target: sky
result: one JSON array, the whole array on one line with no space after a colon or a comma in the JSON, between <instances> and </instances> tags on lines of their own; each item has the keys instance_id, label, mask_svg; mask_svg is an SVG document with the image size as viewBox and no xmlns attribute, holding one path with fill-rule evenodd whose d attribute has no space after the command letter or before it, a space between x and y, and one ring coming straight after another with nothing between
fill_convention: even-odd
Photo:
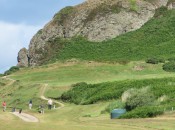
<instances>
[{"instance_id":1,"label":"sky","mask_svg":"<svg viewBox=\"0 0 175 130\"><path fill-rule=\"evenodd\" d=\"M73 6L83 2L84 0L0 0L0 73L3 73L12 66L15 66L17 63L17 56L20 49L24 47L28 48L31 39L35 33L51 20L55 13L59 12L58 11L66 6Z\"/></svg>"}]
</instances>

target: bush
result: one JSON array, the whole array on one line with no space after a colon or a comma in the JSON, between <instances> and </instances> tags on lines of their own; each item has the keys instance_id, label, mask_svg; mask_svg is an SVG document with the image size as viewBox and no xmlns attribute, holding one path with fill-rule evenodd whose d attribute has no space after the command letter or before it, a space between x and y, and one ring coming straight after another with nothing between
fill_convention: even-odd
<instances>
[{"instance_id":1,"label":"bush","mask_svg":"<svg viewBox=\"0 0 175 130\"><path fill-rule=\"evenodd\" d=\"M164 15L167 11L168 10L166 6L163 6L157 9L156 10L154 17L157 18L158 18Z\"/></svg>"},{"instance_id":2,"label":"bush","mask_svg":"<svg viewBox=\"0 0 175 130\"><path fill-rule=\"evenodd\" d=\"M171 61L175 61L175 57L170 57L172 58L168 58L168 61L173 62Z\"/></svg>"},{"instance_id":3,"label":"bush","mask_svg":"<svg viewBox=\"0 0 175 130\"><path fill-rule=\"evenodd\" d=\"M82 82L78 83L71 85L71 87L78 87L85 86L89 85L85 82Z\"/></svg>"},{"instance_id":4,"label":"bush","mask_svg":"<svg viewBox=\"0 0 175 130\"><path fill-rule=\"evenodd\" d=\"M155 116L163 114L164 111L163 108L152 106L150 107L146 106L148 107L144 106L146 107L139 107L131 111L124 114L125 115L120 116L120 118L128 118L126 119L135 118L142 118L153 117L157 117Z\"/></svg>"},{"instance_id":5,"label":"bush","mask_svg":"<svg viewBox=\"0 0 175 130\"><path fill-rule=\"evenodd\" d=\"M12 66L9 70L5 71L4 75L9 75L15 72L19 71L20 68L16 66Z\"/></svg>"},{"instance_id":6,"label":"bush","mask_svg":"<svg viewBox=\"0 0 175 130\"><path fill-rule=\"evenodd\" d=\"M155 103L155 98L153 94L149 89L150 88L143 88L141 89L133 89L129 92L131 93L127 95L129 95L127 99L126 97L126 110L130 111L136 108L137 107L145 106L149 105L153 105L154 101Z\"/></svg>"},{"instance_id":7,"label":"bush","mask_svg":"<svg viewBox=\"0 0 175 130\"><path fill-rule=\"evenodd\" d=\"M108 105L105 109L106 110L101 111L102 115L104 113L110 113L113 109L120 108L124 108L125 106L125 104L118 100L118 101L113 102Z\"/></svg>"},{"instance_id":8,"label":"bush","mask_svg":"<svg viewBox=\"0 0 175 130\"><path fill-rule=\"evenodd\" d=\"M74 12L74 7L70 6L68 6L62 9L57 13L55 14L53 19L55 20L53 21L59 22L57 23L63 24L66 19L67 17L68 19L68 16Z\"/></svg>"},{"instance_id":9,"label":"bush","mask_svg":"<svg viewBox=\"0 0 175 130\"><path fill-rule=\"evenodd\" d=\"M168 98L175 102L175 96L174 98L175 92L175 88L174 86L175 82L175 78L159 78L157 79L151 79L135 80L131 80L119 81L102 83L94 84L86 84L79 86L75 86L66 92L62 94L61 99L65 101L68 101L72 103L79 104L90 104L102 101L107 101L115 99L120 99L123 93L127 92L131 88L138 91L142 88L144 88L143 90L149 86L149 89L147 90L148 96L149 94L149 93L154 95L156 100L164 95L168 95ZM122 97L122 102L124 98L125 102L128 98L129 97L125 98ZM164 104L168 104L167 100L166 102L165 100Z\"/></svg>"},{"instance_id":10,"label":"bush","mask_svg":"<svg viewBox=\"0 0 175 130\"><path fill-rule=\"evenodd\" d=\"M153 58L148 58L146 61L146 63L155 64L161 63L165 63L165 59L164 58L160 58L152 57Z\"/></svg>"},{"instance_id":11,"label":"bush","mask_svg":"<svg viewBox=\"0 0 175 130\"><path fill-rule=\"evenodd\" d=\"M173 61L171 62L165 63L163 66L163 70L170 72L175 72L175 62Z\"/></svg>"}]
</instances>

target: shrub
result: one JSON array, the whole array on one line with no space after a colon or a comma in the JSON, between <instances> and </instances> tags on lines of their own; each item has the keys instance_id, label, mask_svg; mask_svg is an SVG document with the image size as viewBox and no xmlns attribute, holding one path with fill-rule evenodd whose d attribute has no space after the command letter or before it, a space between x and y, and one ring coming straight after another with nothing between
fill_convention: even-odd
<instances>
[{"instance_id":1,"label":"shrub","mask_svg":"<svg viewBox=\"0 0 175 130\"><path fill-rule=\"evenodd\" d=\"M125 115L120 116L120 118L128 118L126 119L135 118L141 118L154 117L158 115L164 114L162 113L164 112L163 108L152 106L150 107L146 106L144 107L139 107L131 111L124 114Z\"/></svg>"},{"instance_id":2,"label":"shrub","mask_svg":"<svg viewBox=\"0 0 175 130\"><path fill-rule=\"evenodd\" d=\"M175 62L173 61L171 62L165 63L163 66L163 70L170 72L175 72Z\"/></svg>"},{"instance_id":3,"label":"shrub","mask_svg":"<svg viewBox=\"0 0 175 130\"><path fill-rule=\"evenodd\" d=\"M134 108L144 106L151 105L155 102L155 98L153 94L149 89L150 88L143 88L141 89L133 89L130 91L130 95L129 95L127 99L126 97L126 110L130 111L131 110L136 109Z\"/></svg>"},{"instance_id":4,"label":"shrub","mask_svg":"<svg viewBox=\"0 0 175 130\"><path fill-rule=\"evenodd\" d=\"M108 105L105 109L106 110L101 111L101 113L110 113L113 109L120 108L124 108L125 106L124 102L123 104L120 100L113 102Z\"/></svg>"},{"instance_id":5,"label":"shrub","mask_svg":"<svg viewBox=\"0 0 175 130\"><path fill-rule=\"evenodd\" d=\"M59 22L57 23L63 24L67 17L74 12L74 7L70 6L68 6L62 9L57 13L54 15L54 21Z\"/></svg>"},{"instance_id":6,"label":"shrub","mask_svg":"<svg viewBox=\"0 0 175 130\"><path fill-rule=\"evenodd\" d=\"M136 2L136 0L130 0L130 10L133 11L137 12L138 8Z\"/></svg>"},{"instance_id":7,"label":"shrub","mask_svg":"<svg viewBox=\"0 0 175 130\"><path fill-rule=\"evenodd\" d=\"M165 63L165 59L163 58L158 58L152 57L154 58L148 58L146 61L146 63L155 64L161 63Z\"/></svg>"},{"instance_id":8,"label":"shrub","mask_svg":"<svg viewBox=\"0 0 175 130\"><path fill-rule=\"evenodd\" d=\"M175 82L175 78L159 78L157 79L151 79L135 80L131 80L119 81L102 83L94 84L86 84L79 86L75 86L71 89L66 92L62 94L61 99L65 100L63 101L68 101L72 103L79 104L90 104L95 103L101 101L107 101L111 100L116 99L116 100L121 98L122 94L126 92L132 88L137 91L143 90L140 88L144 88L143 91L146 87L148 90L147 91L148 95L153 94L153 97L154 95L156 100L164 95L168 95L168 97L173 103L175 100L175 96L174 98L175 92L175 88L174 86ZM164 104L168 104L168 100L166 100L165 99ZM149 86L149 90L147 87L147 86ZM127 96L126 101L128 98Z\"/></svg>"},{"instance_id":9,"label":"shrub","mask_svg":"<svg viewBox=\"0 0 175 130\"><path fill-rule=\"evenodd\" d=\"M168 58L168 61L173 62L171 61L175 61L175 57L170 57L172 58Z\"/></svg>"},{"instance_id":10,"label":"shrub","mask_svg":"<svg viewBox=\"0 0 175 130\"><path fill-rule=\"evenodd\" d=\"M167 13L167 7L165 6L163 6L157 9L156 10L155 14L154 15L155 18L163 16L165 13L166 11Z\"/></svg>"},{"instance_id":11,"label":"shrub","mask_svg":"<svg viewBox=\"0 0 175 130\"><path fill-rule=\"evenodd\" d=\"M9 70L5 71L4 75L9 75L15 72L19 71L19 67L15 66L12 66Z\"/></svg>"},{"instance_id":12,"label":"shrub","mask_svg":"<svg viewBox=\"0 0 175 130\"><path fill-rule=\"evenodd\" d=\"M146 60L146 63L154 64L158 64L159 62L160 61L156 58L150 58Z\"/></svg>"},{"instance_id":13,"label":"shrub","mask_svg":"<svg viewBox=\"0 0 175 130\"><path fill-rule=\"evenodd\" d=\"M71 87L76 87L87 86L87 83L85 82L82 82L78 83L71 85Z\"/></svg>"}]
</instances>

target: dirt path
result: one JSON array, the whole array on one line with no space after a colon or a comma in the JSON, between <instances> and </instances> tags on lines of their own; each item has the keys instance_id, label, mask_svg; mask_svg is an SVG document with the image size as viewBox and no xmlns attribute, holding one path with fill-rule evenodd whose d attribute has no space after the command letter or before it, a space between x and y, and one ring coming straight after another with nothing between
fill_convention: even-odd
<instances>
[{"instance_id":1,"label":"dirt path","mask_svg":"<svg viewBox=\"0 0 175 130\"><path fill-rule=\"evenodd\" d=\"M48 85L49 84L44 84L41 91L41 95L40 98L47 101L50 100L44 96L45 91ZM60 102L54 100L52 101L60 106L54 109L60 109L64 107L64 104Z\"/></svg>"},{"instance_id":2,"label":"dirt path","mask_svg":"<svg viewBox=\"0 0 175 130\"><path fill-rule=\"evenodd\" d=\"M28 122L39 122L38 118L35 117L31 115L24 113L19 114L18 112L13 112L11 113L18 117L22 119L23 121Z\"/></svg>"},{"instance_id":3,"label":"dirt path","mask_svg":"<svg viewBox=\"0 0 175 130\"><path fill-rule=\"evenodd\" d=\"M8 83L7 86L9 86L13 84L16 80L10 78L6 76L4 76L1 78L7 80L12 81Z\"/></svg>"},{"instance_id":4,"label":"dirt path","mask_svg":"<svg viewBox=\"0 0 175 130\"><path fill-rule=\"evenodd\" d=\"M19 112L11 112L12 114L18 117L24 121L27 122L39 122L38 118L35 117L29 114L23 113L19 114ZM45 91L48 85L49 84L44 84L41 90L40 95L41 95L40 98L47 101L50 100L44 96ZM60 106L54 109L59 109L65 106L64 105L64 104L60 102L54 100L52 101ZM11 81L8 85L14 84L13 83L17 80L14 80L6 76L4 76L3 79L6 79Z\"/></svg>"},{"instance_id":5,"label":"dirt path","mask_svg":"<svg viewBox=\"0 0 175 130\"><path fill-rule=\"evenodd\" d=\"M35 117L31 115L24 113L19 114L19 112L11 112L12 114L18 117L24 121L27 122L39 122L38 118ZM10 78L6 76L2 77L2 78L10 81L9 84L6 85L10 85L13 84L16 80Z\"/></svg>"}]
</instances>

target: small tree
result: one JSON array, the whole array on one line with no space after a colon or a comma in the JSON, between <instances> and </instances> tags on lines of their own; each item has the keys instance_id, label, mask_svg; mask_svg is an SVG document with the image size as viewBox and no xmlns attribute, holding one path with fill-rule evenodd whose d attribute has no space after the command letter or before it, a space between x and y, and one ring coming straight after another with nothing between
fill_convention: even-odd
<instances>
[{"instance_id":1,"label":"small tree","mask_svg":"<svg viewBox=\"0 0 175 130\"><path fill-rule=\"evenodd\" d=\"M126 109L129 111L135 109L137 107L152 105L153 105L154 101L155 103L155 98L153 94L149 89L150 88L145 87L147 88L137 89L132 89L132 93L130 95L126 100Z\"/></svg>"}]
</instances>

